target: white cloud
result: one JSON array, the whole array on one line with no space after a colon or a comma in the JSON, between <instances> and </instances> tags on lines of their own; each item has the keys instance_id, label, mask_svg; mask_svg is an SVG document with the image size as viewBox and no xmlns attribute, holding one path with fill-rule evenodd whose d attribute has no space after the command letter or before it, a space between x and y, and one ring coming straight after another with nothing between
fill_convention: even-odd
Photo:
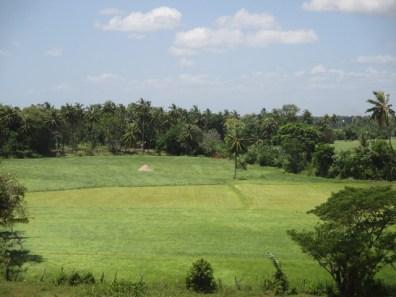
<instances>
[{"instance_id":1,"label":"white cloud","mask_svg":"<svg viewBox=\"0 0 396 297\"><path fill-rule=\"evenodd\" d=\"M261 30L251 34L246 34L245 38L246 44L250 46L257 47L267 46L273 44L298 44L316 42L318 38L313 30L293 30L289 31L273 30Z\"/></svg>"},{"instance_id":2,"label":"white cloud","mask_svg":"<svg viewBox=\"0 0 396 297\"><path fill-rule=\"evenodd\" d=\"M381 14L392 14L396 13L396 0L312 0L303 3L303 9L311 11L333 11L351 13Z\"/></svg>"},{"instance_id":3,"label":"white cloud","mask_svg":"<svg viewBox=\"0 0 396 297\"><path fill-rule=\"evenodd\" d=\"M175 37L173 46L169 49L174 56L191 56L201 51L221 51L228 48L251 47L264 47L273 44L297 44L314 42L318 40L316 33L312 30L283 30L276 22L274 17L265 13L249 13L246 9L241 9L231 16L223 16L218 18L215 27L197 27L186 31L178 32Z\"/></svg>"},{"instance_id":4,"label":"white cloud","mask_svg":"<svg viewBox=\"0 0 396 297\"><path fill-rule=\"evenodd\" d=\"M102 9L99 13L99 14L108 16L123 15L124 13L125 12L121 10L116 8L104 8L106 9Z\"/></svg>"},{"instance_id":5,"label":"white cloud","mask_svg":"<svg viewBox=\"0 0 396 297\"><path fill-rule=\"evenodd\" d=\"M169 29L173 29L179 25L182 15L177 9L166 7L160 7L152 10L146 13L135 11L124 17L120 15L117 15L113 17L104 24L98 24L97 26L104 31L116 31L129 32L140 33L151 32Z\"/></svg>"},{"instance_id":6,"label":"white cloud","mask_svg":"<svg viewBox=\"0 0 396 297\"><path fill-rule=\"evenodd\" d=\"M386 55L377 55L375 56L359 56L356 60L357 63L364 64L391 64L396 63L396 56Z\"/></svg>"},{"instance_id":7,"label":"white cloud","mask_svg":"<svg viewBox=\"0 0 396 297\"><path fill-rule=\"evenodd\" d=\"M274 28L278 27L274 17L272 15L265 13L257 13L259 14L250 13L245 9L241 9L232 16L225 16L219 17L216 21L217 26L221 27L239 29L263 29Z\"/></svg>"},{"instance_id":8,"label":"white cloud","mask_svg":"<svg viewBox=\"0 0 396 297\"><path fill-rule=\"evenodd\" d=\"M45 53L47 56L58 57L63 55L63 49L61 48L50 48L52 49L48 49Z\"/></svg>"},{"instance_id":9,"label":"white cloud","mask_svg":"<svg viewBox=\"0 0 396 297\"><path fill-rule=\"evenodd\" d=\"M92 83L98 84L113 80L118 78L118 76L112 73L100 73L102 74L92 75L88 75L86 80Z\"/></svg>"},{"instance_id":10,"label":"white cloud","mask_svg":"<svg viewBox=\"0 0 396 297\"><path fill-rule=\"evenodd\" d=\"M239 45L243 43L244 35L240 30L220 29L212 29L204 27L198 27L191 30L183 32L177 32L174 43L178 48L187 49L217 48L221 48L234 47Z\"/></svg>"}]
</instances>

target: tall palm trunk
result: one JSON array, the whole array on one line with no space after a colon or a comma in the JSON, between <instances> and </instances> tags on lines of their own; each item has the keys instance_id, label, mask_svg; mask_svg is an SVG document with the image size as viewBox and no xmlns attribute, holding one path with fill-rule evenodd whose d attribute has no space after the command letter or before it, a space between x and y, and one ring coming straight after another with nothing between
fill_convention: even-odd
<instances>
[{"instance_id":1,"label":"tall palm trunk","mask_svg":"<svg viewBox=\"0 0 396 297\"><path fill-rule=\"evenodd\" d=\"M232 178L236 179L237 173L237 154L235 151L234 156L234 177Z\"/></svg>"}]
</instances>

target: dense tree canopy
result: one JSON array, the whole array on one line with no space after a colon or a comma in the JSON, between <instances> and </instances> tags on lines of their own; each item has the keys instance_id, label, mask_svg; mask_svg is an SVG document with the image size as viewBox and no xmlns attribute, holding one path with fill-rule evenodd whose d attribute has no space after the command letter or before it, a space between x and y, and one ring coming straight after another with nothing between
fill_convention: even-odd
<instances>
[{"instance_id":1,"label":"dense tree canopy","mask_svg":"<svg viewBox=\"0 0 396 297\"><path fill-rule=\"evenodd\" d=\"M348 153L324 154L317 154L313 157L317 149L324 150L319 144L332 143L337 139L357 139L363 136L367 139L387 139L396 132L389 100L379 93L379 99L371 110L376 120L387 119L381 127L368 116L346 116L326 115L316 118L307 110L302 111L296 106L291 104L269 111L263 108L259 113L240 115L235 111L214 112L209 109L202 111L195 105L189 110L172 104L168 109L152 106L151 102L141 99L126 106L109 101L102 104L94 104L87 106L79 104L66 104L57 108L48 103L33 105L23 108L0 105L0 156L6 157L13 156L20 157L64 155L70 153L80 155L89 155L105 150L115 153L130 153L138 151L163 152L176 155L202 155L222 157L236 156L230 152L229 138L232 134L243 141L243 148L237 151L239 161L251 163L256 162L264 166L281 166L287 171L297 173L307 169L313 161L315 166L331 166L326 170L314 170L319 175L360 178L395 179L396 173L392 168L396 158L389 141L390 152L387 146L376 144L370 144L370 148ZM240 125L236 135L226 122L238 121ZM383 101L387 110L387 117L377 110Z\"/></svg>"},{"instance_id":2,"label":"dense tree canopy","mask_svg":"<svg viewBox=\"0 0 396 297\"><path fill-rule=\"evenodd\" d=\"M375 292L375 275L383 266L392 264L396 262L396 233L393 228L396 223L396 191L390 187L354 188L347 188L339 192L332 194L328 201L318 206L309 212L319 217L322 223L318 224L313 231L299 231L293 230L289 231L291 238L299 244L304 252L313 257L334 279L341 297L352 297L377 296Z\"/></svg>"}]
</instances>

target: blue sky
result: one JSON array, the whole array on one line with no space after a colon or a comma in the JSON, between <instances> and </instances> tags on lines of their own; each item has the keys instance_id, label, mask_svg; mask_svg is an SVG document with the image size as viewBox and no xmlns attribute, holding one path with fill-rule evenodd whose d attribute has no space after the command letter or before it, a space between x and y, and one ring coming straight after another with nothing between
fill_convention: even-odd
<instances>
[{"instance_id":1,"label":"blue sky","mask_svg":"<svg viewBox=\"0 0 396 297\"><path fill-rule=\"evenodd\" d=\"M189 108L193 105L214 110L235 109L241 113L258 112L264 107L270 109L293 103L318 115L327 113L348 114L363 114L366 108L365 100L370 97L373 90L383 90L391 95L391 101L396 102L396 0L277 0L245 1L223 0L171 1L39 1L0 0L0 103L24 106L47 101L57 106L67 102L100 103L109 100L126 104L142 97L152 101L153 105L167 107L173 103Z\"/></svg>"}]
</instances>

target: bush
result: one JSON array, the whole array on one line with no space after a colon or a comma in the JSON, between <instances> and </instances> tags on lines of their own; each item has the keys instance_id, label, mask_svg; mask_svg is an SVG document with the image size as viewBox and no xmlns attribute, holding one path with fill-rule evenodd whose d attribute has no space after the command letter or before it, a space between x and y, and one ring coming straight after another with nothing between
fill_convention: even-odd
<instances>
[{"instance_id":1,"label":"bush","mask_svg":"<svg viewBox=\"0 0 396 297\"><path fill-rule=\"evenodd\" d=\"M283 295L287 294L289 287L289 283L285 273L282 270L280 262L271 254L269 254L269 257L276 271L273 275L272 279L270 282L270 287L272 291L273 291L275 295Z\"/></svg>"},{"instance_id":2,"label":"bush","mask_svg":"<svg viewBox=\"0 0 396 297\"><path fill-rule=\"evenodd\" d=\"M141 280L137 282L123 281L116 281L109 285L98 285L86 288L83 296L90 297L141 297L146 296L147 292L147 287L144 281Z\"/></svg>"},{"instance_id":3,"label":"bush","mask_svg":"<svg viewBox=\"0 0 396 297\"><path fill-rule=\"evenodd\" d=\"M78 272L74 272L69 276L68 280L68 284L71 286L76 286L82 284L82 278Z\"/></svg>"},{"instance_id":4,"label":"bush","mask_svg":"<svg viewBox=\"0 0 396 297\"><path fill-rule=\"evenodd\" d=\"M204 259L200 259L193 263L188 274L186 278L186 285L187 289L191 289L196 292L205 293L211 293L217 290L217 286L213 274L213 269L210 263Z\"/></svg>"},{"instance_id":5,"label":"bush","mask_svg":"<svg viewBox=\"0 0 396 297\"><path fill-rule=\"evenodd\" d=\"M55 280L55 284L58 285L63 285L67 283L68 279L68 278L66 274L63 269L63 267L60 272L56 278Z\"/></svg>"},{"instance_id":6,"label":"bush","mask_svg":"<svg viewBox=\"0 0 396 297\"><path fill-rule=\"evenodd\" d=\"M69 275L66 274L62 268L55 280L55 284L58 285L65 285L67 284L71 286L77 286L83 284L95 284L95 279L92 273L88 272L88 273L73 272Z\"/></svg>"},{"instance_id":7,"label":"bush","mask_svg":"<svg viewBox=\"0 0 396 297\"><path fill-rule=\"evenodd\" d=\"M81 276L82 280L82 283L87 284L95 284L95 278L92 273L89 272Z\"/></svg>"}]
</instances>

